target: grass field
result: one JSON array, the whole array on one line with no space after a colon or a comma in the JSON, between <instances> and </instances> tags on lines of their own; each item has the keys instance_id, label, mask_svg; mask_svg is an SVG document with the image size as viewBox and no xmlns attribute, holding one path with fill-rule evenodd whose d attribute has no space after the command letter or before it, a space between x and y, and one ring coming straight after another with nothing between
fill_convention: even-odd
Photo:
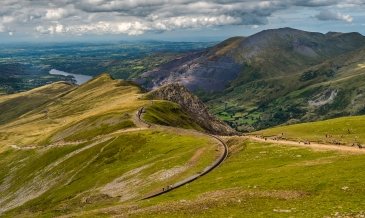
<instances>
[{"instance_id":1,"label":"grass field","mask_svg":"<svg viewBox=\"0 0 365 218\"><path fill-rule=\"evenodd\" d=\"M259 134L265 136L278 136L284 134L285 138L298 141L301 140L306 140L323 143L333 143L338 142L345 145L351 145L354 143L358 143L365 144L365 116L355 116L351 117L347 117L339 118L316 122L306 123L286 126L278 127L257 132L253 134Z\"/></svg>"},{"instance_id":2,"label":"grass field","mask_svg":"<svg viewBox=\"0 0 365 218\"><path fill-rule=\"evenodd\" d=\"M253 142L236 139L230 145L231 154L224 164L204 177L188 185L162 196L146 201L109 208L96 211L79 213L79 215L109 215L122 214L134 217L266 217L361 217L365 214L363 197L365 193L364 182L365 178L364 167L364 155L353 155L329 151L315 151L308 149Z\"/></svg>"},{"instance_id":3,"label":"grass field","mask_svg":"<svg viewBox=\"0 0 365 218\"><path fill-rule=\"evenodd\" d=\"M7 213L4 217L25 216L46 216L51 217L80 210L118 204L122 202L136 200L150 193L195 173L203 169L215 159L217 154L215 142L201 135L183 135L167 131L152 131L148 130L121 134L115 137L107 139L103 142L96 142L93 146L89 143L40 150L22 151L10 150L1 154L0 163L4 167L0 169L0 176L2 195L0 199L0 206L2 210L11 208L25 200L29 200L22 206Z\"/></svg>"}]
</instances>

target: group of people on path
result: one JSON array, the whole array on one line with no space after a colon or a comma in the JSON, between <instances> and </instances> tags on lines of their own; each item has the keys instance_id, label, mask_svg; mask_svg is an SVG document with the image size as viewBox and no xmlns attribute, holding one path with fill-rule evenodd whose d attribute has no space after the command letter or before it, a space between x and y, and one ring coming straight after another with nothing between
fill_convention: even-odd
<instances>
[{"instance_id":1,"label":"group of people on path","mask_svg":"<svg viewBox=\"0 0 365 218\"><path fill-rule=\"evenodd\" d=\"M278 141L280 140L284 140L284 141L288 140L284 137L284 133L281 133L280 136L276 136L271 138L264 136L261 135L257 137L264 139L266 142L269 139ZM362 144L358 142L353 142L351 146L353 147L356 146L360 149L364 148ZM300 144L302 143L306 145L310 145L312 143L308 140L304 141L302 141L301 140L297 142ZM328 138L333 138L333 136L329 134L325 134L325 137ZM333 142L334 145L341 145L341 143L336 141L337 142ZM352 133L351 132L348 128L348 134ZM342 135L341 137L343 137Z\"/></svg>"},{"instance_id":2,"label":"group of people on path","mask_svg":"<svg viewBox=\"0 0 365 218\"><path fill-rule=\"evenodd\" d=\"M171 185L166 186L168 187L163 187L162 189L163 193L165 191L167 191L173 188L173 186Z\"/></svg>"}]
</instances>

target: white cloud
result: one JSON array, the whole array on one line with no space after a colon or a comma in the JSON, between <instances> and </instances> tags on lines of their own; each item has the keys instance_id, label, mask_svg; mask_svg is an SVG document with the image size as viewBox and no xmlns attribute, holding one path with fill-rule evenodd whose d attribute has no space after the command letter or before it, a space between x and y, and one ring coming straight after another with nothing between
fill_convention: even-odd
<instances>
[{"instance_id":1,"label":"white cloud","mask_svg":"<svg viewBox=\"0 0 365 218\"><path fill-rule=\"evenodd\" d=\"M349 15L340 13L341 12L335 12L327 10L324 10L315 16L315 17L320 20L326 21L331 20L335 20L344 21L350 23L353 21L353 17Z\"/></svg>"},{"instance_id":2,"label":"white cloud","mask_svg":"<svg viewBox=\"0 0 365 218\"><path fill-rule=\"evenodd\" d=\"M4 17L0 17L2 18L0 19L2 23L10 23L14 21L15 20L14 17L10 16L2 16Z\"/></svg>"},{"instance_id":3,"label":"white cloud","mask_svg":"<svg viewBox=\"0 0 365 218\"><path fill-rule=\"evenodd\" d=\"M365 0L264 0L260 1L254 0L77 0L2 0L0 10L0 31L6 31L10 29L19 32L25 32L41 34L74 34L78 35L87 33L96 34L118 34L137 35L149 32L173 31L179 29L204 28L228 25L245 25L249 28L266 25L273 14L278 15L284 9L310 8L315 11L319 7L322 11L315 17L320 20L333 20L349 22L353 21L349 7L365 8ZM335 7L340 12L331 12ZM304 20L308 17L300 17Z\"/></svg>"},{"instance_id":4,"label":"white cloud","mask_svg":"<svg viewBox=\"0 0 365 218\"><path fill-rule=\"evenodd\" d=\"M86 33L99 34L103 34L107 33L112 34L119 34L138 35L142 34L146 31L150 29L149 27L139 22L118 22L120 23L114 22L106 22L100 21L100 22L89 24L75 25L63 26L65 25L58 24L47 26L38 26L34 29L39 33L44 34L69 33L75 35L81 35Z\"/></svg>"},{"instance_id":5,"label":"white cloud","mask_svg":"<svg viewBox=\"0 0 365 218\"><path fill-rule=\"evenodd\" d=\"M66 18L75 14L76 13L77 13L74 8L73 5L69 5L62 8L52 8L46 9L45 16L43 17L47 20L52 20L56 21L61 19Z\"/></svg>"}]
</instances>

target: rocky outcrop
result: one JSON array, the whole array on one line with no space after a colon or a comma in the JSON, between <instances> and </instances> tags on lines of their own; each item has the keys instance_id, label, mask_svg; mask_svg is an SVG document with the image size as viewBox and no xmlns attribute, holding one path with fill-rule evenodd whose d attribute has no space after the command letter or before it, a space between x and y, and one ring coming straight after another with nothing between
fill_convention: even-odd
<instances>
[{"instance_id":1,"label":"rocky outcrop","mask_svg":"<svg viewBox=\"0 0 365 218\"><path fill-rule=\"evenodd\" d=\"M204 103L197 97L188 91L188 89L181 85L176 83L172 83L161 87L147 94L147 98L152 99L157 99L170 101L179 104L185 112L189 114L200 126L210 133L214 134L223 135L234 135L238 133L222 121L219 120L208 112L208 110Z\"/></svg>"},{"instance_id":2,"label":"rocky outcrop","mask_svg":"<svg viewBox=\"0 0 365 218\"><path fill-rule=\"evenodd\" d=\"M232 58L228 56L216 56L214 57L205 52L199 52L192 54L188 54L185 56L164 64L153 70L143 73L140 77L135 80L135 82L141 85L145 88L151 90L155 89L163 85L173 83L178 83L182 84L190 90L193 91L201 90L208 93L212 92L223 91L229 84L229 82L237 78L241 70L241 65L234 62Z\"/></svg>"}]
</instances>

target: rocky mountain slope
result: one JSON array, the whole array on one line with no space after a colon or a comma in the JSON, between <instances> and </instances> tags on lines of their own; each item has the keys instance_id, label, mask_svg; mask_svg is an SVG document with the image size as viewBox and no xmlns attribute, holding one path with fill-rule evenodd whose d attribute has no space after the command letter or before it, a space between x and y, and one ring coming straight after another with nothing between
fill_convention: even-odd
<instances>
[{"instance_id":1,"label":"rocky mountain slope","mask_svg":"<svg viewBox=\"0 0 365 218\"><path fill-rule=\"evenodd\" d=\"M147 94L148 99L159 99L174 102L181 106L184 111L200 126L207 131L213 134L230 135L238 134L237 132L230 127L225 123L219 120L209 113L208 109L200 99L196 96L191 93L184 86L174 83L176 84L169 84L161 87Z\"/></svg>"},{"instance_id":2,"label":"rocky mountain slope","mask_svg":"<svg viewBox=\"0 0 365 218\"><path fill-rule=\"evenodd\" d=\"M353 73L343 71L354 69L363 63L358 59L351 69L344 67L344 60L361 57L362 52L358 49L365 47L365 37L358 33L340 33L330 32L326 34L309 32L288 28L266 30L248 37L237 37L229 39L205 51L188 55L163 65L152 71L146 72L136 81L151 90L166 84L177 82L185 86L207 102L212 112L226 121L232 126L239 130L248 131L290 122L297 122L328 118L340 115L333 111L327 115L313 115L313 104L297 107L296 100L287 101L288 109L280 107L283 101L274 105L277 99L283 99L288 95L300 90L304 91L307 87L324 82L338 79L347 74ZM319 98L321 93L317 92L305 97L308 101L316 101L316 94ZM328 91L330 96L335 99L335 92Z\"/></svg>"}]
</instances>

